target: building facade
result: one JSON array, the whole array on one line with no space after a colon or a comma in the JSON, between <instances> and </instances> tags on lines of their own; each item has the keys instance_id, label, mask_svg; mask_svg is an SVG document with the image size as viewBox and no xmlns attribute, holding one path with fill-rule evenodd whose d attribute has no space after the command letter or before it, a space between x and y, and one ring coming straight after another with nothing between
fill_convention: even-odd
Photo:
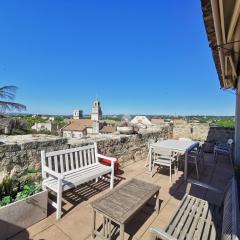
<instances>
[{"instance_id":1,"label":"building facade","mask_svg":"<svg viewBox=\"0 0 240 240\"><path fill-rule=\"evenodd\" d=\"M74 110L73 113L73 117L66 126L62 129L63 137L70 138L82 138L85 136L95 134L99 134L100 129L102 126L101 119L102 121L102 112L100 102L97 97L96 99L93 103L91 115L91 119L84 119L83 116L83 111L79 110Z\"/></svg>"},{"instance_id":2,"label":"building facade","mask_svg":"<svg viewBox=\"0 0 240 240\"><path fill-rule=\"evenodd\" d=\"M57 125L50 121L49 122L43 123L35 123L32 127L32 129L38 131L36 132L44 131L48 131L52 132L53 131L57 131L58 129Z\"/></svg>"}]
</instances>

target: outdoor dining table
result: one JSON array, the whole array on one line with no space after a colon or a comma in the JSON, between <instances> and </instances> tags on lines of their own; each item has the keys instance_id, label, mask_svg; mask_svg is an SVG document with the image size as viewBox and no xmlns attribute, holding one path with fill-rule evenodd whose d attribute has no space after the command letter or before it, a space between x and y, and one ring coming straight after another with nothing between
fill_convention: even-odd
<instances>
[{"instance_id":1,"label":"outdoor dining table","mask_svg":"<svg viewBox=\"0 0 240 240\"><path fill-rule=\"evenodd\" d=\"M199 146L199 142L187 140L183 140L168 139L159 142L153 143L150 144L149 152L150 150L149 156L149 160L148 158L149 164L149 171L151 171L152 165L152 153L156 147L157 148L161 147L163 148L167 148L178 153L182 155L185 155L184 168L184 180L187 180L187 176L188 166L187 162L188 158L188 153L194 149L194 148Z\"/></svg>"}]
</instances>

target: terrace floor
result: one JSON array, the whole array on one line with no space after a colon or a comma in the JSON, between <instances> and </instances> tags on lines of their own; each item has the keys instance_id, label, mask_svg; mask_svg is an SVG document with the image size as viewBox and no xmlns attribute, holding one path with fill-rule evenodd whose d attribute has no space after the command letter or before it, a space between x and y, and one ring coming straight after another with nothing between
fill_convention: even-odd
<instances>
[{"instance_id":1,"label":"terrace floor","mask_svg":"<svg viewBox=\"0 0 240 240\"><path fill-rule=\"evenodd\" d=\"M40 240L91 240L92 215L91 202L109 191L109 185L102 181L86 185L71 191L65 194L64 215L60 221L55 221L55 212L52 212L47 218L14 236L10 240L23 240L27 239ZM177 176L173 176L173 183L170 187L168 171L164 175L164 172L155 174L153 179L145 166L145 161L139 161L123 169L122 179L119 183L119 185L133 178L139 179L162 186L160 192L161 205L161 209L158 216L153 210L153 204L149 204L139 211L135 218L126 226L125 239L143 240L147 240L149 236L148 228L152 225L163 228L169 221L171 216L173 215L186 191L186 185L183 179L183 174L180 170ZM213 186L223 190L227 184L228 180L233 176L233 170L226 158L219 159L218 164L213 164L213 154L205 154L205 169L202 171L200 181L209 183ZM202 197L216 204L220 204L223 196L203 190L198 187L191 187L191 194L195 196ZM196 177L193 170L190 177Z\"/></svg>"}]
</instances>

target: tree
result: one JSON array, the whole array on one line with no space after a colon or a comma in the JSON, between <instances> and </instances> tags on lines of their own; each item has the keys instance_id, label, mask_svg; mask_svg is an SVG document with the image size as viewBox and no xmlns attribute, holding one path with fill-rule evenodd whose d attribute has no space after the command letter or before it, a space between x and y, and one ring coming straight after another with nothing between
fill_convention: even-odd
<instances>
[{"instance_id":1,"label":"tree","mask_svg":"<svg viewBox=\"0 0 240 240\"><path fill-rule=\"evenodd\" d=\"M5 101L0 100L0 111L12 110L16 110L20 111L22 110L26 110L26 106L25 105L14 102L12 102L13 99L14 101L15 95L17 88L16 86L2 86L4 87L0 87L0 99L7 99L11 101Z\"/></svg>"}]
</instances>

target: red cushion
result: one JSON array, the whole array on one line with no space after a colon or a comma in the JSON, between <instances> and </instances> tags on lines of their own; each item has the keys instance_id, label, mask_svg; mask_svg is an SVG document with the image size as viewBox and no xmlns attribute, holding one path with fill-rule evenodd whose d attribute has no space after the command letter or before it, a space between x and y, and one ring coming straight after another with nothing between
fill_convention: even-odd
<instances>
[{"instance_id":1,"label":"red cushion","mask_svg":"<svg viewBox=\"0 0 240 240\"><path fill-rule=\"evenodd\" d=\"M104 164L105 165L110 166L111 165L111 161L107 159L100 159L100 163ZM119 165L118 159L115 163L114 161L115 172L118 173L120 164Z\"/></svg>"}]
</instances>

